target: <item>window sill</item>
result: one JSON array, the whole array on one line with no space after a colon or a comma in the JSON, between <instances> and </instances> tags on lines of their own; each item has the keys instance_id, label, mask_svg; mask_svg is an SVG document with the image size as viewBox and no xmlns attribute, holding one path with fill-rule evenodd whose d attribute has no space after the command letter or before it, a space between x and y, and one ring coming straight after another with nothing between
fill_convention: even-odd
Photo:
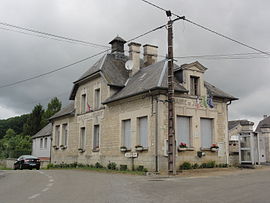
<instances>
[{"instance_id":1,"label":"window sill","mask_svg":"<svg viewBox=\"0 0 270 203\"><path fill-rule=\"evenodd\" d=\"M135 149L137 152L148 151L148 147L135 147Z\"/></svg>"},{"instance_id":2,"label":"window sill","mask_svg":"<svg viewBox=\"0 0 270 203\"><path fill-rule=\"evenodd\" d=\"M182 148L178 147L178 152L187 151L194 151L194 148L192 147L186 148Z\"/></svg>"},{"instance_id":3,"label":"window sill","mask_svg":"<svg viewBox=\"0 0 270 203\"><path fill-rule=\"evenodd\" d=\"M99 152L101 150L98 148L94 149L92 149L92 152Z\"/></svg>"},{"instance_id":4,"label":"window sill","mask_svg":"<svg viewBox=\"0 0 270 203\"><path fill-rule=\"evenodd\" d=\"M126 149L120 148L120 151L123 152L130 152L132 150L130 149Z\"/></svg>"},{"instance_id":5,"label":"window sill","mask_svg":"<svg viewBox=\"0 0 270 203\"><path fill-rule=\"evenodd\" d=\"M57 150L60 148L57 146L53 146L54 149Z\"/></svg>"},{"instance_id":6,"label":"window sill","mask_svg":"<svg viewBox=\"0 0 270 203\"><path fill-rule=\"evenodd\" d=\"M216 148L202 148L199 150L203 151L207 151L216 152L220 149Z\"/></svg>"},{"instance_id":7,"label":"window sill","mask_svg":"<svg viewBox=\"0 0 270 203\"><path fill-rule=\"evenodd\" d=\"M79 153L81 153L85 152L85 149L80 148L78 149Z\"/></svg>"},{"instance_id":8,"label":"window sill","mask_svg":"<svg viewBox=\"0 0 270 203\"><path fill-rule=\"evenodd\" d=\"M105 109L105 107L101 107L96 109L95 109L85 112L81 113L77 113L77 116L85 115L86 114L94 112Z\"/></svg>"},{"instance_id":9,"label":"window sill","mask_svg":"<svg viewBox=\"0 0 270 203\"><path fill-rule=\"evenodd\" d=\"M62 145L59 147L63 150L67 149L67 146L66 145Z\"/></svg>"}]
</instances>

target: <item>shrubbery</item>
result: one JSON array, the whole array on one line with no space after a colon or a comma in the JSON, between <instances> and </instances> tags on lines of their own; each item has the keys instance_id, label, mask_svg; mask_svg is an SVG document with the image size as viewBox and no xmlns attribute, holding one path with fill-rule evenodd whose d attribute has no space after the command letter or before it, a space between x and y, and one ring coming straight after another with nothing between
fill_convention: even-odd
<instances>
[{"instance_id":1,"label":"shrubbery","mask_svg":"<svg viewBox=\"0 0 270 203\"><path fill-rule=\"evenodd\" d=\"M180 170L198 169L199 168L216 168L214 167L220 168L224 168L228 167L228 164L216 164L215 161L208 161L210 162L203 163L199 165L198 163L191 164L190 162L184 162L184 163L180 165Z\"/></svg>"},{"instance_id":2,"label":"shrubbery","mask_svg":"<svg viewBox=\"0 0 270 203\"><path fill-rule=\"evenodd\" d=\"M68 164L66 163L54 164L50 163L47 165L47 169L56 168L80 168L97 169L103 169L116 170L114 171L118 170L117 164L114 162L109 162L109 163L106 168L101 163L97 162L96 161L95 165L84 164L75 162L73 163ZM141 165L136 168L136 171L145 172L149 171ZM119 171L128 171L127 165L120 165L119 167Z\"/></svg>"}]
</instances>

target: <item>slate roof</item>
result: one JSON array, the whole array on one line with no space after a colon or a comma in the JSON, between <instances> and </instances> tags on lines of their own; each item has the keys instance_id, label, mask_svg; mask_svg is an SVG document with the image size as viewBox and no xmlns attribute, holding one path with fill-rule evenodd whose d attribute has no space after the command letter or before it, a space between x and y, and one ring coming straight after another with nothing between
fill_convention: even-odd
<instances>
[{"instance_id":1,"label":"slate roof","mask_svg":"<svg viewBox=\"0 0 270 203\"><path fill-rule=\"evenodd\" d=\"M213 85L205 81L204 84L206 88L208 91L208 93L214 97L221 98L225 98L231 100L237 100L239 99L219 89Z\"/></svg>"},{"instance_id":2,"label":"slate roof","mask_svg":"<svg viewBox=\"0 0 270 203\"><path fill-rule=\"evenodd\" d=\"M131 96L139 94L144 92L148 92L149 90L160 89L166 89L167 87L167 60L163 60L156 63L141 69L136 74L129 78L124 88L102 103L104 103L104 104L121 99ZM179 82L175 82L175 91L183 92L187 92L187 91ZM176 66L175 64L175 69L180 67Z\"/></svg>"},{"instance_id":3,"label":"slate roof","mask_svg":"<svg viewBox=\"0 0 270 203\"><path fill-rule=\"evenodd\" d=\"M125 68L125 63L128 59L128 57L122 54L106 54L102 57L91 67L76 81L75 80L74 84L70 97L71 100L74 100L75 98L76 93L80 83L89 77L97 73L103 74L102 75L107 82L108 85L120 87L124 87L125 83L129 76L128 72Z\"/></svg>"},{"instance_id":4,"label":"slate roof","mask_svg":"<svg viewBox=\"0 0 270 203\"><path fill-rule=\"evenodd\" d=\"M48 124L33 136L32 135L32 139L39 138L39 137L50 136L52 135L52 123L50 123Z\"/></svg>"},{"instance_id":5,"label":"slate roof","mask_svg":"<svg viewBox=\"0 0 270 203\"><path fill-rule=\"evenodd\" d=\"M261 128L266 127L264 128L270 127L270 116L267 117L259 122L259 123L255 131L257 132L261 132Z\"/></svg>"},{"instance_id":6,"label":"slate roof","mask_svg":"<svg viewBox=\"0 0 270 203\"><path fill-rule=\"evenodd\" d=\"M228 121L228 130L230 130L234 128L235 127L240 124L240 125L244 126L242 125L254 125L254 122L253 122L246 120L231 120L233 121Z\"/></svg>"},{"instance_id":7,"label":"slate roof","mask_svg":"<svg viewBox=\"0 0 270 203\"><path fill-rule=\"evenodd\" d=\"M72 102L63 108L58 112L56 114L49 118L49 120L54 120L52 119L58 118L64 116L70 115L74 115L75 110L74 107L74 102Z\"/></svg>"}]
</instances>

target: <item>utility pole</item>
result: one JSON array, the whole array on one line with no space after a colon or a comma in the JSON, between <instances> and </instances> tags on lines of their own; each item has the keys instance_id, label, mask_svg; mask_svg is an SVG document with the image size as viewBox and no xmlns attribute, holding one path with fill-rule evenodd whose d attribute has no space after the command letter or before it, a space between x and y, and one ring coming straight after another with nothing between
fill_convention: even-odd
<instances>
[{"instance_id":1,"label":"utility pole","mask_svg":"<svg viewBox=\"0 0 270 203\"><path fill-rule=\"evenodd\" d=\"M174 96L173 69L173 32L172 25L173 27L173 22L170 18L167 24L168 34L168 172L171 176L176 174L176 163L175 165L176 159L176 153L175 132L175 122L174 101ZM171 13L170 11L166 11L166 13L169 18L171 17Z\"/></svg>"},{"instance_id":2,"label":"utility pole","mask_svg":"<svg viewBox=\"0 0 270 203\"><path fill-rule=\"evenodd\" d=\"M166 11L166 14L168 18L169 16L169 20L167 24L168 34L168 57L167 55L168 61L168 174L172 175L176 175L176 149L175 130L175 118L174 97L174 74L173 61L174 63L173 54L173 22L180 19L184 19L186 17L179 17L174 20L171 20L171 11Z\"/></svg>"}]
</instances>

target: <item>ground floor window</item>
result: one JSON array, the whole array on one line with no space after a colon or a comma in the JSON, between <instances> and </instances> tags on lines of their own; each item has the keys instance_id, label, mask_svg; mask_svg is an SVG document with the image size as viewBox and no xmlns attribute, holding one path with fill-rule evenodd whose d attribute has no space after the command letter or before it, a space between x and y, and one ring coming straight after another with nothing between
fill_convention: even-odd
<instances>
[{"instance_id":1,"label":"ground floor window","mask_svg":"<svg viewBox=\"0 0 270 203\"><path fill-rule=\"evenodd\" d=\"M123 120L122 123L122 139L123 139L122 143L126 148L130 149L131 147L131 120L129 119L127 120Z\"/></svg>"},{"instance_id":2,"label":"ground floor window","mask_svg":"<svg viewBox=\"0 0 270 203\"><path fill-rule=\"evenodd\" d=\"M93 148L94 150L98 150L99 149L99 145L100 133L100 126L98 125L94 125L94 131L93 144Z\"/></svg>"},{"instance_id":3,"label":"ground floor window","mask_svg":"<svg viewBox=\"0 0 270 203\"><path fill-rule=\"evenodd\" d=\"M176 144L177 146L181 144L182 143L186 144L189 147L191 147L191 129L190 127L191 119L190 117L182 116L177 116L176 127Z\"/></svg>"},{"instance_id":4,"label":"ground floor window","mask_svg":"<svg viewBox=\"0 0 270 203\"><path fill-rule=\"evenodd\" d=\"M139 133L138 131L139 137L139 145L140 145L146 148L148 147L148 123L147 116L143 117L138 118L138 123Z\"/></svg>"},{"instance_id":5,"label":"ground floor window","mask_svg":"<svg viewBox=\"0 0 270 203\"><path fill-rule=\"evenodd\" d=\"M201 129L200 127L201 133L200 133L201 135L201 147L204 148L210 148L213 143L213 119L206 118L202 118L200 119L200 123Z\"/></svg>"},{"instance_id":6,"label":"ground floor window","mask_svg":"<svg viewBox=\"0 0 270 203\"><path fill-rule=\"evenodd\" d=\"M83 128L80 128L80 149L85 149L85 127L81 127Z\"/></svg>"}]
</instances>

